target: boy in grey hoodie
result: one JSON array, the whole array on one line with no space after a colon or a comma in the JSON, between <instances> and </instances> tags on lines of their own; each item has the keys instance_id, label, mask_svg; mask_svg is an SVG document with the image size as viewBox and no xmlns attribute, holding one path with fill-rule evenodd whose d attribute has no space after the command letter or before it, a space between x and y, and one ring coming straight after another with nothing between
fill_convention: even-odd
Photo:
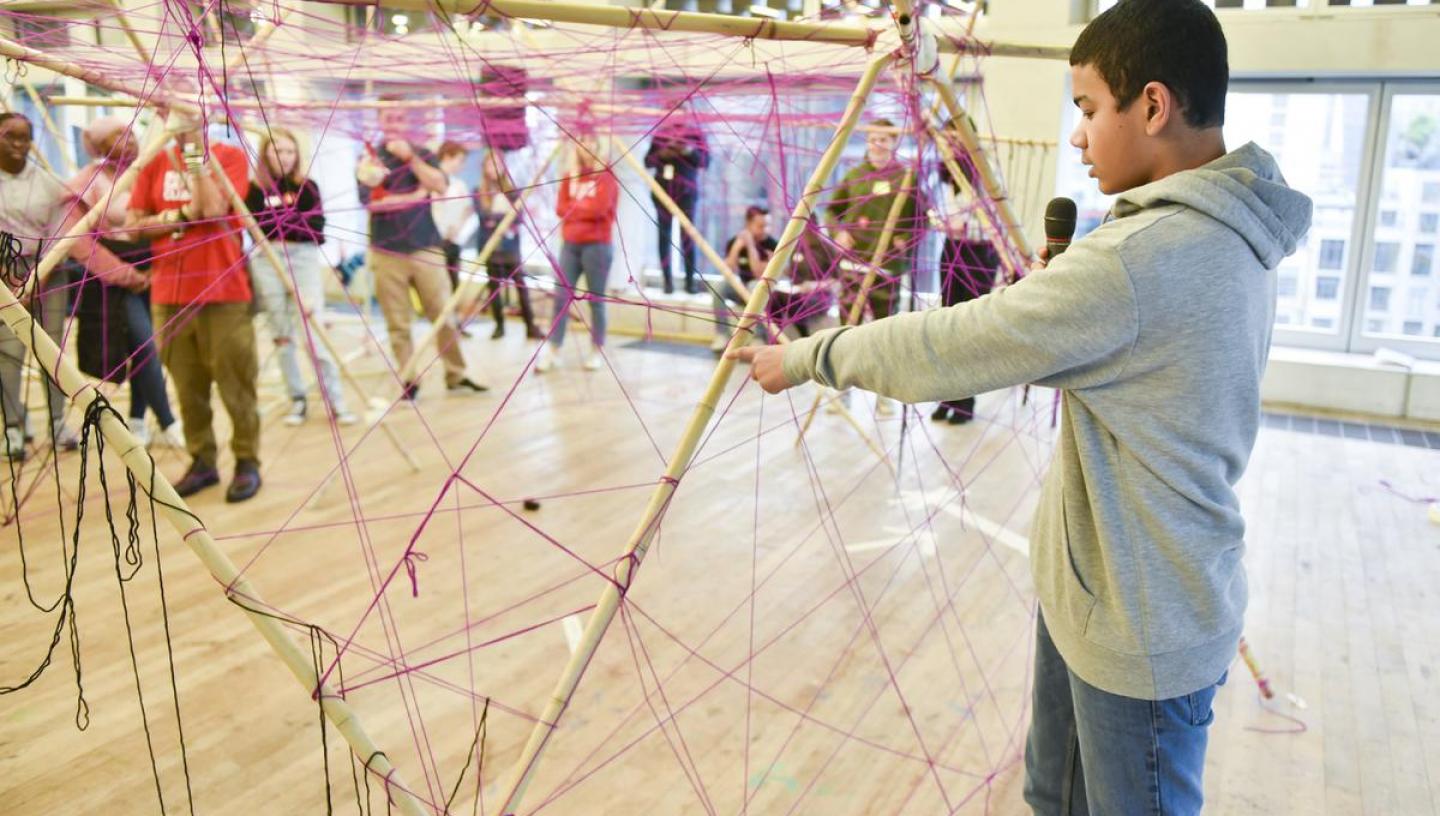
<instances>
[{"instance_id":1,"label":"boy in grey hoodie","mask_svg":"<svg viewBox=\"0 0 1440 816\"><path fill-rule=\"evenodd\" d=\"M1083 117L1071 139L1104 193L1120 195L1106 223L1020 282L969 303L827 331L789 345L736 350L765 390L775 393L811 379L833 388L860 387L908 402L951 400L1029 382L1061 390L1063 409L1058 444L1031 531L1032 572L1039 601L1032 722L1026 750L1025 800L1040 814L1191 814L1201 810L1204 757L1213 696L1235 653L1245 607L1244 524L1233 488L1246 466L1259 425L1259 390L1272 334L1276 267L1309 228L1310 199L1288 188L1273 158L1252 143L1227 153L1221 134L1228 72L1225 38L1212 12L1198 0L1123 0L1082 31L1071 53L1074 100Z\"/></svg>"}]
</instances>

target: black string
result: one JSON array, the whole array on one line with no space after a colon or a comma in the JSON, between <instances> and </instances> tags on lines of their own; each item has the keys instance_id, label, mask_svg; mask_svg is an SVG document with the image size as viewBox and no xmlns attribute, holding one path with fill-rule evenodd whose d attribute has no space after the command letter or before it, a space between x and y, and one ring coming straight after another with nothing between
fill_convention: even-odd
<instances>
[{"instance_id":1,"label":"black string","mask_svg":"<svg viewBox=\"0 0 1440 816\"><path fill-rule=\"evenodd\" d=\"M486 697L474 739L468 749L466 762L457 778L450 794L446 801L444 813L449 815L453 803L468 770L472 759L476 756L477 745L479 749L479 761L477 767L477 784L483 777L484 757L486 738L488 734L487 722L490 703L490 698ZM478 793L474 803L474 808L478 809L479 798Z\"/></svg>"}]
</instances>

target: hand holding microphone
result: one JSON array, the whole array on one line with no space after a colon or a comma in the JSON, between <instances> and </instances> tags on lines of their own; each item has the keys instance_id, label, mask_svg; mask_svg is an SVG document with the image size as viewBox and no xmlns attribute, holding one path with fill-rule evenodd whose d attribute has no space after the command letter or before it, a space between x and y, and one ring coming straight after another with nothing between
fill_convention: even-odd
<instances>
[{"instance_id":1,"label":"hand holding microphone","mask_svg":"<svg viewBox=\"0 0 1440 816\"><path fill-rule=\"evenodd\" d=\"M1058 197L1051 200L1047 206L1044 219L1046 243L1039 256L1038 265L1031 268L1043 269L1053 259L1064 252L1070 244L1076 227L1077 211L1075 202L1070 198Z\"/></svg>"}]
</instances>

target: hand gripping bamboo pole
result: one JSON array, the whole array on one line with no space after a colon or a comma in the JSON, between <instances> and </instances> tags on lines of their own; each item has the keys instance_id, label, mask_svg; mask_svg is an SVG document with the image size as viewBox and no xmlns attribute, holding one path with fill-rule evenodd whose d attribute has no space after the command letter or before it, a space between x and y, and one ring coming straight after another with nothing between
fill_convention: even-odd
<instances>
[{"instance_id":1,"label":"hand gripping bamboo pole","mask_svg":"<svg viewBox=\"0 0 1440 816\"><path fill-rule=\"evenodd\" d=\"M446 301L438 317L433 321L429 332L417 346L402 367L400 375L401 381L406 383L413 382L417 376L420 360L425 352L438 343L438 337L442 329L453 317L455 312L475 284L472 277L464 277ZM549 168L561 153L566 143L562 140L537 169L529 185L521 189L519 196L488 239L471 265L471 269L482 269L499 246L505 234L518 218L524 203L530 192L538 186Z\"/></svg>"},{"instance_id":2,"label":"hand gripping bamboo pole","mask_svg":"<svg viewBox=\"0 0 1440 816\"><path fill-rule=\"evenodd\" d=\"M670 212L685 233L690 236L702 253L721 274L724 279L747 302L750 296L750 291L719 254L694 225L690 219L633 153L627 150L623 152L622 159L640 174L647 184L652 194L661 205Z\"/></svg>"},{"instance_id":3,"label":"hand gripping bamboo pole","mask_svg":"<svg viewBox=\"0 0 1440 816\"><path fill-rule=\"evenodd\" d=\"M892 242L899 216L910 196L914 169L908 167L902 179L900 190L892 202L870 260L858 294L849 311L844 317L844 325L851 326L859 324L870 292L878 275L881 263ZM816 396L801 427L795 445L800 444L813 421L823 397L823 391ZM869 447L889 465L888 458L862 430L862 436ZM847 411L842 404L841 411ZM852 419L852 423L859 427Z\"/></svg>"},{"instance_id":4,"label":"hand gripping bamboo pole","mask_svg":"<svg viewBox=\"0 0 1440 816\"><path fill-rule=\"evenodd\" d=\"M558 724L633 580L655 534L659 520L695 454L704 431L715 410L736 363L726 355L720 359L705 392L697 404L658 484L616 567L614 582L606 585L582 637L562 673L523 750L499 814L513 816L538 767L541 754ZM751 328L763 313L772 284L788 265L826 180L838 162L845 145L881 72L894 60L893 54L886 54L873 59L862 74L835 135L813 171L772 256L748 300L737 331L730 341L730 350L746 343Z\"/></svg>"},{"instance_id":5,"label":"hand gripping bamboo pole","mask_svg":"<svg viewBox=\"0 0 1440 816\"><path fill-rule=\"evenodd\" d=\"M244 199L235 188L222 166L212 154L209 159L210 170L230 201L233 214L239 217L255 243L265 255L288 296L293 300L304 323L327 350L342 376L358 395L362 405L369 406L369 396L363 385L353 373L320 321L315 320L311 308L299 295L290 276L283 273L287 266L250 211ZM409 465L414 473L422 469L407 447L397 437L392 429L382 421L377 424L398 453ZM333 396L324 393L323 383L320 389L328 404Z\"/></svg>"},{"instance_id":6,"label":"hand gripping bamboo pole","mask_svg":"<svg viewBox=\"0 0 1440 816\"><path fill-rule=\"evenodd\" d=\"M425 809L398 777L398 772L368 736L352 708L330 686L319 686L311 655L301 649L277 619L252 610L266 606L257 591L220 549L205 526L176 492L170 482L155 468L153 460L114 411L101 412L100 431L144 490L151 486L160 511L190 549L238 605L308 693L317 694L324 713L345 738L357 756L367 761L369 769L387 782L387 791L407 816L425 816ZM101 397L92 384L61 351L44 331L34 330L33 319L6 286L0 285L0 317L62 390L82 410Z\"/></svg>"}]
</instances>

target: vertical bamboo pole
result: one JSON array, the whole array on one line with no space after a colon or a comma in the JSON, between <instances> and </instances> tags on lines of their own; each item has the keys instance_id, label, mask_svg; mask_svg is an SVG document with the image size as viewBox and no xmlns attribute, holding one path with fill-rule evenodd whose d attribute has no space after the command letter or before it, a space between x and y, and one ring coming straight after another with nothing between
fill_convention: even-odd
<instances>
[{"instance_id":1,"label":"vertical bamboo pole","mask_svg":"<svg viewBox=\"0 0 1440 816\"><path fill-rule=\"evenodd\" d=\"M416 346L409 359L403 364L400 376L403 383L415 381L422 355L433 346L437 344L440 331L453 317L456 310L470 292L474 280L468 277L461 280L460 284L446 301L438 318L432 322L431 329L420 343ZM475 270L483 268L519 215L526 199L531 191L537 187L550 166L562 152L564 145L562 140L536 171L528 186L521 189L520 194L510 212L506 214L480 251L472 266Z\"/></svg>"},{"instance_id":2,"label":"vertical bamboo pole","mask_svg":"<svg viewBox=\"0 0 1440 816\"><path fill-rule=\"evenodd\" d=\"M981 193L972 186L959 164L959 160L954 154L952 146L944 134L932 126L928 128L937 147L937 153L953 179L957 181L965 194L977 202L975 210L982 223L982 228L988 236L998 255L1010 270L1012 282L1020 277L1020 271L1013 259L1012 246L1006 242L1006 232L1002 226L996 224L986 209L980 205L982 198Z\"/></svg>"},{"instance_id":3,"label":"vertical bamboo pole","mask_svg":"<svg viewBox=\"0 0 1440 816\"><path fill-rule=\"evenodd\" d=\"M656 488L616 567L614 582L606 585L582 636L564 670L520 757L499 814L514 815L536 771L544 749L574 695L580 681L619 608L654 537L660 517L694 457L702 435L717 406L736 362L726 355L720 359L705 392L697 404ZM862 74L837 131L809 179L775 251L752 292L729 348L734 349L748 341L748 334L765 307L771 287L783 268L787 268L823 186L834 168L880 74L895 58L887 53L872 60Z\"/></svg>"},{"instance_id":4,"label":"vertical bamboo pole","mask_svg":"<svg viewBox=\"0 0 1440 816\"><path fill-rule=\"evenodd\" d=\"M283 272L286 265L250 211L243 198L235 188L217 159L211 154L209 161L211 171L230 201L233 214L239 216L256 245L265 255L288 296L293 300L302 319L329 353L344 379L358 395L362 405L369 406L369 396L363 385L350 369L326 330L314 317L309 305L304 303L295 288L292 279ZM422 469L406 445L402 444L390 427L381 420L378 425L393 447L416 473ZM324 393L323 383L320 389L328 404L332 396ZM317 368L317 382L321 379Z\"/></svg>"},{"instance_id":5,"label":"vertical bamboo pole","mask_svg":"<svg viewBox=\"0 0 1440 816\"><path fill-rule=\"evenodd\" d=\"M880 265L891 243L899 216L909 198L914 169L908 167L902 179L900 191L892 203L883 226L881 234L873 251L857 297L844 319L843 325L851 326L859 324L868 296L880 269ZM800 444L812 423L823 397L823 392L818 392L813 402L797 436L796 445ZM888 464L888 460L868 436L862 432L862 436L870 447ZM841 411L847 411L842 404Z\"/></svg>"}]
</instances>

